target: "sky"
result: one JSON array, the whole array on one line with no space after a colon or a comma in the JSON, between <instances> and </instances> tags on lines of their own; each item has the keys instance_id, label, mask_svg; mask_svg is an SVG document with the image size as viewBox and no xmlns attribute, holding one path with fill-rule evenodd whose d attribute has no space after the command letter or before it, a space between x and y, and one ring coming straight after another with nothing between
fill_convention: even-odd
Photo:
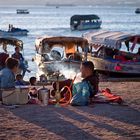
<instances>
[{"instance_id":1,"label":"sky","mask_svg":"<svg viewBox=\"0 0 140 140\"><path fill-rule=\"evenodd\" d=\"M138 7L140 7L140 0L0 0L0 6L5 5L130 5Z\"/></svg>"}]
</instances>

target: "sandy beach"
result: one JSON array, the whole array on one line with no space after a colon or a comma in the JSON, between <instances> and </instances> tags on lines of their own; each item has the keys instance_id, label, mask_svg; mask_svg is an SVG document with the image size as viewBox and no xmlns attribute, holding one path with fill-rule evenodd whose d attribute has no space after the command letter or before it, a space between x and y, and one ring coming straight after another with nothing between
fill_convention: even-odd
<instances>
[{"instance_id":1,"label":"sandy beach","mask_svg":"<svg viewBox=\"0 0 140 140\"><path fill-rule=\"evenodd\" d=\"M107 87L111 89L113 93L121 96L125 102L125 105L100 104L96 104L84 107L71 107L73 106L59 107L59 108L51 105L44 107L37 105L23 105L13 109L2 105L0 105L0 140L94 140L98 139L113 140L136 140L140 139L140 82L100 82L100 89L104 89Z\"/></svg>"}]
</instances>

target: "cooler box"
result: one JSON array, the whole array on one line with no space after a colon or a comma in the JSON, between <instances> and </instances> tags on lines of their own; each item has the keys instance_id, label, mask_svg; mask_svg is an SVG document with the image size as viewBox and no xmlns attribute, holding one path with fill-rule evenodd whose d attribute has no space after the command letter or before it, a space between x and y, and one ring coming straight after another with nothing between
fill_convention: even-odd
<instances>
[{"instance_id":1,"label":"cooler box","mask_svg":"<svg viewBox=\"0 0 140 140\"><path fill-rule=\"evenodd\" d=\"M2 90L2 103L6 105L16 105L27 104L28 102L28 96L29 88L25 88L21 87L23 88L8 89L6 89Z\"/></svg>"}]
</instances>

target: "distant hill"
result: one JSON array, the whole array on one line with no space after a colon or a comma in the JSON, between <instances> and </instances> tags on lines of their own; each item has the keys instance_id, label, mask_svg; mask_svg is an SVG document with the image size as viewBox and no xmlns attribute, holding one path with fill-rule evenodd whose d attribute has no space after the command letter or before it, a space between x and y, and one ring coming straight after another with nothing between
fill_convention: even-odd
<instances>
[{"instance_id":1,"label":"distant hill","mask_svg":"<svg viewBox=\"0 0 140 140\"><path fill-rule=\"evenodd\" d=\"M64 0L50 0L52 1L47 0L46 3L46 4L51 5L52 3L52 5L56 4L61 5L106 5L110 6L115 5L130 5L138 7L140 7L140 0L72 0L68 1Z\"/></svg>"},{"instance_id":2,"label":"distant hill","mask_svg":"<svg viewBox=\"0 0 140 140\"><path fill-rule=\"evenodd\" d=\"M140 7L140 0L0 0L0 6L5 5L50 5L48 6L53 5L62 5L60 6L65 5L69 6L76 5L109 5L107 6L116 5L114 6L119 5L130 5L138 7Z\"/></svg>"}]
</instances>

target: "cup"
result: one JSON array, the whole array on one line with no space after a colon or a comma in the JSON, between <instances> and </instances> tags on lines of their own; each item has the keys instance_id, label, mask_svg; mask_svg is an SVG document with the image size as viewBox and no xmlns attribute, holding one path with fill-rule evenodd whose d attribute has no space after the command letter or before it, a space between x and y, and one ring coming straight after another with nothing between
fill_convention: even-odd
<instances>
[{"instance_id":1,"label":"cup","mask_svg":"<svg viewBox=\"0 0 140 140\"><path fill-rule=\"evenodd\" d=\"M42 89L38 92L40 93L42 102L44 106L47 106L49 101L49 94L48 89Z\"/></svg>"}]
</instances>

